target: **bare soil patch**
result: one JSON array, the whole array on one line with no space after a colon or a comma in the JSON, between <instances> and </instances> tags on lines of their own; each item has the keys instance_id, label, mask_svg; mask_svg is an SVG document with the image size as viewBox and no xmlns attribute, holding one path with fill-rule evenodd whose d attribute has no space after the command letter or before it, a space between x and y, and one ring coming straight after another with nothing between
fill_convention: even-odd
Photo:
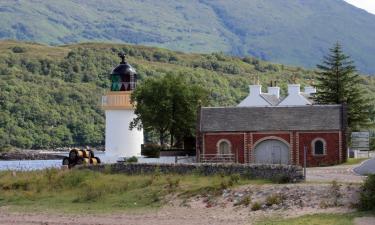
<instances>
[{"instance_id":1,"label":"bare soil patch","mask_svg":"<svg viewBox=\"0 0 375 225\"><path fill-rule=\"evenodd\" d=\"M351 205L357 201L358 197L359 185L351 184L338 184L338 190L334 191L332 184L297 184L275 185L268 184L266 185L247 185L237 188L224 190L220 196L197 196L187 199L182 199L181 197L169 196L167 204L163 207L159 209L139 212L129 212L97 215L93 214L82 214L78 215L53 213L29 213L13 212L6 208L0 208L0 224L20 224L24 225L47 224L131 224L137 225L139 224L146 225L188 225L213 224L217 225L244 224L251 224L255 221L264 218L276 216L287 217L294 217L314 213L340 213L352 211ZM281 201L274 204L267 204L267 199L272 195L278 195L282 196ZM259 202L261 206L259 210L254 211L251 206L255 202ZM243 200L248 198L248 202Z\"/></svg>"}]
</instances>

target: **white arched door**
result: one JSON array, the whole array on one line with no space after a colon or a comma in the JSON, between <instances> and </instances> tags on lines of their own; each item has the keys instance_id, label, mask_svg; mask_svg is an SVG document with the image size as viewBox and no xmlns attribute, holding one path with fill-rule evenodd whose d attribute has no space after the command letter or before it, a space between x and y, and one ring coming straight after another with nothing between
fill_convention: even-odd
<instances>
[{"instance_id":1,"label":"white arched door","mask_svg":"<svg viewBox=\"0 0 375 225\"><path fill-rule=\"evenodd\" d=\"M286 144L281 141L277 140L265 140L256 145L255 148L254 152L255 158L255 163L262 164L289 164L290 154L289 148Z\"/></svg>"}]
</instances>

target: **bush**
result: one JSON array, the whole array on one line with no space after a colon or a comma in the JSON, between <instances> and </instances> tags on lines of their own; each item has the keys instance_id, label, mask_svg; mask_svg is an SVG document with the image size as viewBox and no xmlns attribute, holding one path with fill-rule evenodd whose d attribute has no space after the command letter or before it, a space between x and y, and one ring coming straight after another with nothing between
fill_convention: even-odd
<instances>
[{"instance_id":1,"label":"bush","mask_svg":"<svg viewBox=\"0 0 375 225\"><path fill-rule=\"evenodd\" d=\"M332 196L333 202L332 201L334 207L335 206L339 206L339 201L342 196L341 192L340 191L340 186L337 182L337 181L334 180L331 185L330 192Z\"/></svg>"},{"instance_id":2,"label":"bush","mask_svg":"<svg viewBox=\"0 0 375 225\"><path fill-rule=\"evenodd\" d=\"M235 206L243 205L247 207L248 206L250 205L251 201L251 196L246 196L239 201L240 202L235 203Z\"/></svg>"},{"instance_id":3,"label":"bush","mask_svg":"<svg viewBox=\"0 0 375 225\"><path fill-rule=\"evenodd\" d=\"M252 212L253 211L256 211L261 209L261 204L258 202L254 202L251 207Z\"/></svg>"},{"instance_id":4,"label":"bush","mask_svg":"<svg viewBox=\"0 0 375 225\"><path fill-rule=\"evenodd\" d=\"M273 194L269 196L266 199L266 205L269 206L281 204L283 200L283 196L280 194Z\"/></svg>"},{"instance_id":5,"label":"bush","mask_svg":"<svg viewBox=\"0 0 375 225\"><path fill-rule=\"evenodd\" d=\"M26 52L26 49L22 47L18 46L16 46L11 49L13 53L22 53Z\"/></svg>"},{"instance_id":6,"label":"bush","mask_svg":"<svg viewBox=\"0 0 375 225\"><path fill-rule=\"evenodd\" d=\"M163 147L159 145L155 144L146 144L148 145L144 145L141 151L141 154L146 157L151 158L159 158L160 156L160 151L163 150Z\"/></svg>"},{"instance_id":7,"label":"bush","mask_svg":"<svg viewBox=\"0 0 375 225\"><path fill-rule=\"evenodd\" d=\"M371 174L373 175L369 175L362 186L362 190L360 196L359 208L362 210L374 210L375 208L375 174Z\"/></svg>"},{"instance_id":8,"label":"bush","mask_svg":"<svg viewBox=\"0 0 375 225\"><path fill-rule=\"evenodd\" d=\"M230 181L234 184L238 184L238 183L240 179L240 174L232 174L230 177Z\"/></svg>"},{"instance_id":9,"label":"bush","mask_svg":"<svg viewBox=\"0 0 375 225\"><path fill-rule=\"evenodd\" d=\"M132 156L134 157L131 157L127 159L126 160L127 163L137 163L138 162L138 158L136 156Z\"/></svg>"},{"instance_id":10,"label":"bush","mask_svg":"<svg viewBox=\"0 0 375 225\"><path fill-rule=\"evenodd\" d=\"M286 175L278 174L280 175L276 175L272 177L271 181L275 183L282 184L289 183L291 182L290 178Z\"/></svg>"}]
</instances>

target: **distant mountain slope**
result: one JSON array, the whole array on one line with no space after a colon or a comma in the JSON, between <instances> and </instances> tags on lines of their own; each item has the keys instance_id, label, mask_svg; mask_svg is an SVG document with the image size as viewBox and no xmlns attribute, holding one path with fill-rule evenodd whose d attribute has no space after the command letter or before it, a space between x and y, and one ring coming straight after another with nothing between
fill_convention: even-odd
<instances>
[{"instance_id":1,"label":"distant mountain slope","mask_svg":"<svg viewBox=\"0 0 375 225\"><path fill-rule=\"evenodd\" d=\"M221 51L237 55L251 55L266 60L287 64L312 67L319 62L330 46L339 41L344 45L346 52L352 56L361 72L375 74L375 16L357 8L341 0L191 0L187 1L167 0L58 0L1 0L0 5L0 39L9 39L28 40L52 44L73 43L85 41L100 41L123 42L163 47L188 52L216 52Z\"/></svg>"}]
</instances>

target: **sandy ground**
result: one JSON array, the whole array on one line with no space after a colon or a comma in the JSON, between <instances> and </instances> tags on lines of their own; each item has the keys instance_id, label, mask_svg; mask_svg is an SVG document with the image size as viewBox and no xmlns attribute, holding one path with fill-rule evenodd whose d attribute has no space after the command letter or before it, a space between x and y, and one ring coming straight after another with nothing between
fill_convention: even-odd
<instances>
[{"instance_id":1,"label":"sandy ground","mask_svg":"<svg viewBox=\"0 0 375 225\"><path fill-rule=\"evenodd\" d=\"M359 218L356 218L354 221L355 225L375 225L375 217L363 217Z\"/></svg>"},{"instance_id":2,"label":"sandy ground","mask_svg":"<svg viewBox=\"0 0 375 225\"><path fill-rule=\"evenodd\" d=\"M107 225L118 225L122 224L141 225L205 225L209 224L216 225L251 225L255 221L267 217L274 216L293 217L315 213L335 213L349 211L349 210L340 208L320 209L315 209L311 208L298 211L292 210L287 210L279 213L259 211L253 212L248 209L243 208L239 209L215 208L203 209L199 207L195 208L175 207L167 206L157 211L137 213L129 213L105 215L76 215L41 213L19 213L11 212L4 208L0 208L0 224L5 225L17 224L24 225L58 225L96 225L100 224ZM364 225L367 223L361 223L357 225ZM360 222L367 222L363 220Z\"/></svg>"},{"instance_id":3,"label":"sandy ground","mask_svg":"<svg viewBox=\"0 0 375 225\"><path fill-rule=\"evenodd\" d=\"M308 206L300 208L280 209L275 210L269 209L255 211L251 211L250 207L240 206L235 207L231 202L226 205L220 204L213 207L207 207L207 204L201 199L196 199L189 202L188 206L182 206L181 202L175 201L171 201L168 205L157 210L134 213L126 212L120 214L90 215L91 214L78 215L51 213L30 213L14 212L5 207L0 207L0 225L6 225L10 224L31 225L69 224L76 225L102 224L115 225L123 224L140 225L205 225L209 224L216 225L251 225L256 221L266 217L296 217L308 214L323 213L344 213L353 210L346 206L327 208L322 208L315 206ZM361 183L365 177L358 176L352 172L352 166L334 166L336 167L314 168L308 168L307 181L313 182L313 184L305 184L307 186L315 186L316 190L329 184L317 184L322 181L327 182L334 180L347 183ZM371 217L365 217L355 219L355 225L375 225L375 219ZM294 194L297 198L314 200L308 195L303 193L310 193L305 189L299 192L289 186L292 193L300 193ZM253 192L258 194L267 190L266 185ZM240 187L238 192L244 191L245 187ZM221 197L224 201L232 196L227 197ZM294 186L304 186L304 184L296 185L288 184ZM311 190L312 195L316 196L315 192ZM273 192L271 188L266 194ZM285 187L280 191L285 192ZM318 198L315 202L319 202Z\"/></svg>"}]
</instances>

